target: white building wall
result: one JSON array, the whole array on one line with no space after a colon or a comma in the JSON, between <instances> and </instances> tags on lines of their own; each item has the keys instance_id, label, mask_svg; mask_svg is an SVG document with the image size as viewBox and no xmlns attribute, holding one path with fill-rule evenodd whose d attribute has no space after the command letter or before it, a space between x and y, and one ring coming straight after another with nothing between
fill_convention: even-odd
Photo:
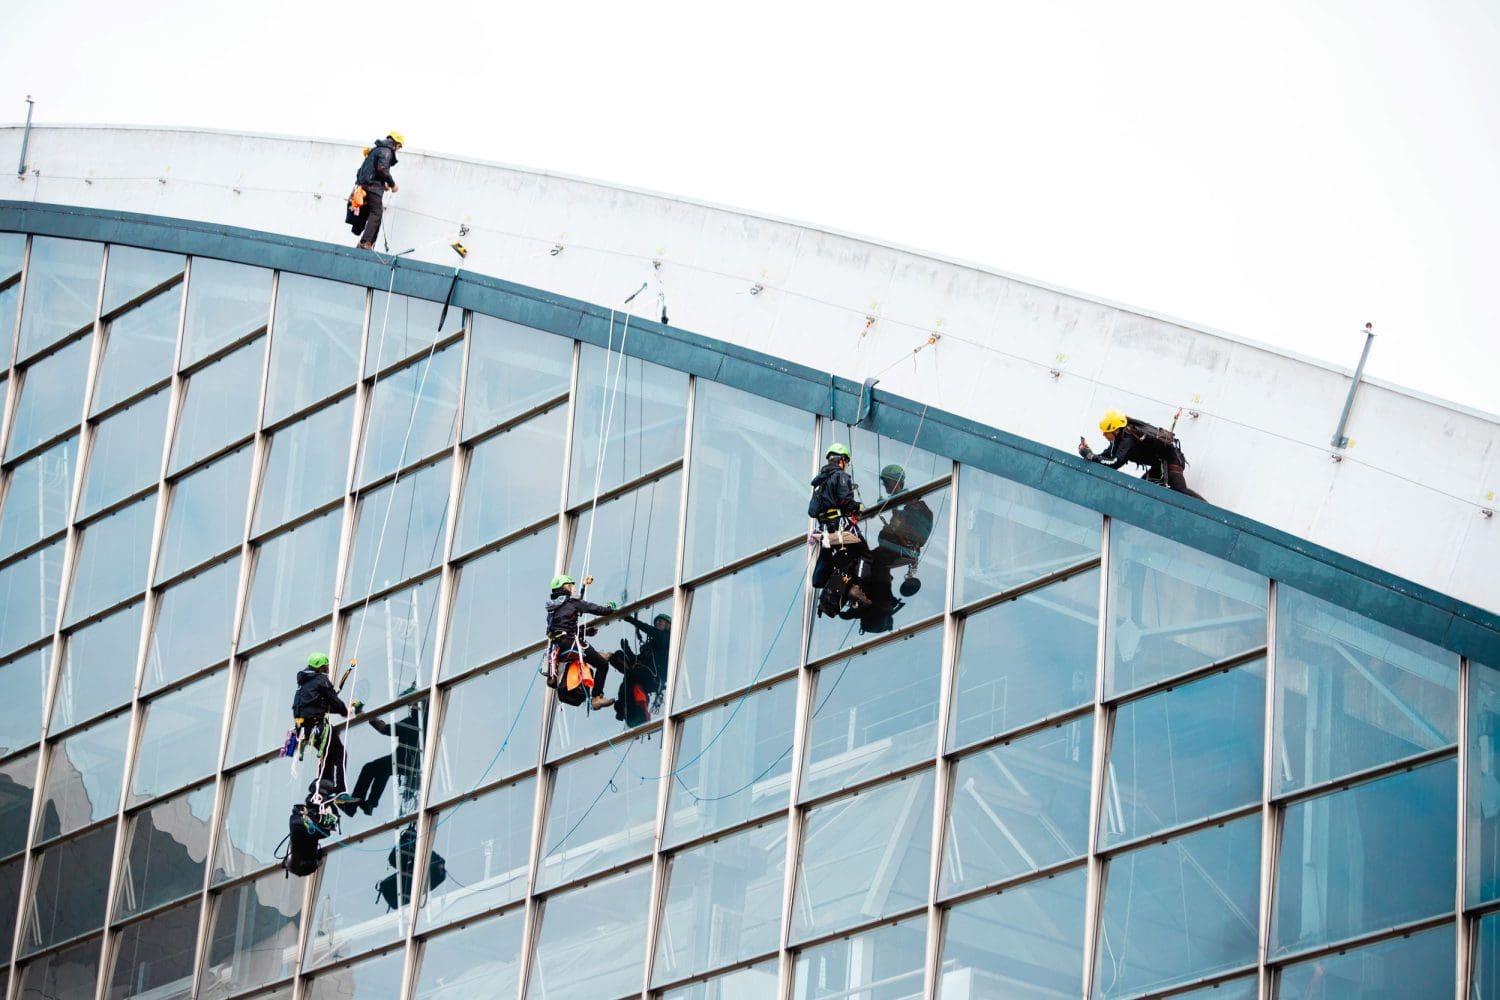
<instances>
[{"instance_id":1,"label":"white building wall","mask_svg":"<svg viewBox=\"0 0 1500 1000\"><path fill-rule=\"evenodd\" d=\"M861 381L878 373L883 388L1070 452L1083 432L1100 448L1097 417L1111 407L1166 424L1179 406L1191 485L1220 505L1492 611L1500 611L1500 520L1485 517L1500 489L1500 419L1377 382L1362 386L1347 431L1354 443L1337 463L1328 444L1349 385L1349 373L1311 360L982 268L843 235L675 198L526 170L403 151L396 174L402 190L387 201L389 247L446 264L456 262L445 245L467 224L468 269L610 307L648 281L632 309L654 319L659 294L665 296L672 324ZM341 210L361 153L345 143L201 131L94 127L34 127L24 176L14 176L22 130L0 128L0 196L215 222L350 245Z\"/></svg>"}]
</instances>

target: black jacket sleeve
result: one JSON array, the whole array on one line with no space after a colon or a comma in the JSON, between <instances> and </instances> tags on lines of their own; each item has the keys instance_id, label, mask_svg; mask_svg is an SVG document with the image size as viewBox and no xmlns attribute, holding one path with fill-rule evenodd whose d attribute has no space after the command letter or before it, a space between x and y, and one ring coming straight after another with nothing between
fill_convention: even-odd
<instances>
[{"instance_id":1,"label":"black jacket sleeve","mask_svg":"<svg viewBox=\"0 0 1500 1000\"><path fill-rule=\"evenodd\" d=\"M395 159L393 150L389 147L380 144L376 151L373 167L376 180L387 185L394 184L391 168Z\"/></svg>"},{"instance_id":2,"label":"black jacket sleeve","mask_svg":"<svg viewBox=\"0 0 1500 1000\"><path fill-rule=\"evenodd\" d=\"M1096 455L1092 460L1111 468L1120 469L1130 458L1130 454L1136 442L1134 438L1127 432L1122 430L1106 450Z\"/></svg>"},{"instance_id":3,"label":"black jacket sleeve","mask_svg":"<svg viewBox=\"0 0 1500 1000\"><path fill-rule=\"evenodd\" d=\"M334 713L346 716L350 714L349 709L341 699L335 687L327 675L323 674L319 678L317 685L319 697L324 707L325 713Z\"/></svg>"},{"instance_id":4,"label":"black jacket sleeve","mask_svg":"<svg viewBox=\"0 0 1500 1000\"><path fill-rule=\"evenodd\" d=\"M579 611L595 615L605 615L612 614L614 609L580 599L577 599L577 607Z\"/></svg>"},{"instance_id":5,"label":"black jacket sleeve","mask_svg":"<svg viewBox=\"0 0 1500 1000\"><path fill-rule=\"evenodd\" d=\"M857 507L853 496L852 479L846 472L838 471L830 479L828 484L830 496L835 507L845 514L855 513Z\"/></svg>"}]
</instances>

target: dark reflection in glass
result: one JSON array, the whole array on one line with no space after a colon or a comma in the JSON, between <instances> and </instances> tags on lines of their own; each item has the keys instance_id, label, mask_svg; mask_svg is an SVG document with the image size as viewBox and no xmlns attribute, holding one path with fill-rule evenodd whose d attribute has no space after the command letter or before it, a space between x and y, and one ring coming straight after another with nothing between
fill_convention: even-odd
<instances>
[{"instance_id":1,"label":"dark reflection in glass","mask_svg":"<svg viewBox=\"0 0 1500 1000\"><path fill-rule=\"evenodd\" d=\"M102 712L123 706L130 701L134 685L135 666L141 628L143 604L137 603L76 631L66 638L60 678L49 726L50 733L63 730Z\"/></svg>"},{"instance_id":2,"label":"dark reflection in glass","mask_svg":"<svg viewBox=\"0 0 1500 1000\"><path fill-rule=\"evenodd\" d=\"M286 638L242 660L240 688L231 726L226 767L282 746L286 731L292 725L291 703L297 689L296 674L306 663L311 654L329 651L329 630L326 624Z\"/></svg>"},{"instance_id":3,"label":"dark reflection in glass","mask_svg":"<svg viewBox=\"0 0 1500 1000\"><path fill-rule=\"evenodd\" d=\"M20 295L20 276L25 251L26 235L19 233L0 233L0 359L10 360L17 307Z\"/></svg>"},{"instance_id":4,"label":"dark reflection in glass","mask_svg":"<svg viewBox=\"0 0 1500 1000\"><path fill-rule=\"evenodd\" d=\"M215 765L214 754L204 749L216 748L221 726L228 670L221 671L157 698L146 705L129 801L133 804L182 786L195 778L211 773Z\"/></svg>"},{"instance_id":5,"label":"dark reflection in glass","mask_svg":"<svg viewBox=\"0 0 1500 1000\"><path fill-rule=\"evenodd\" d=\"M173 487L168 519L156 575L157 580L168 578L212 556L238 546L243 539L245 518L245 499L251 471L252 447L246 445L177 482Z\"/></svg>"},{"instance_id":6,"label":"dark reflection in glass","mask_svg":"<svg viewBox=\"0 0 1500 1000\"><path fill-rule=\"evenodd\" d=\"M371 707L381 706L430 683L436 633L435 611L440 580L434 575L413 586L360 605L357 610L344 614L343 642L350 655L344 659L358 657L359 667L346 692Z\"/></svg>"},{"instance_id":7,"label":"dark reflection in glass","mask_svg":"<svg viewBox=\"0 0 1500 1000\"><path fill-rule=\"evenodd\" d=\"M358 368L358 355L364 318L365 289L352 285L284 272L280 273L270 357L270 377L267 391L265 421L271 423L354 381Z\"/></svg>"},{"instance_id":8,"label":"dark reflection in glass","mask_svg":"<svg viewBox=\"0 0 1500 1000\"><path fill-rule=\"evenodd\" d=\"M369 417L360 446L356 483L365 484L451 445L457 429L457 410L462 358L462 343L455 343L398 371L388 374L374 383L369 406Z\"/></svg>"},{"instance_id":9,"label":"dark reflection in glass","mask_svg":"<svg viewBox=\"0 0 1500 1000\"><path fill-rule=\"evenodd\" d=\"M47 236L33 236L26 276L26 290L20 325L18 359L23 359L90 324L95 315L103 260L103 248L101 244Z\"/></svg>"},{"instance_id":10,"label":"dark reflection in glass","mask_svg":"<svg viewBox=\"0 0 1500 1000\"><path fill-rule=\"evenodd\" d=\"M343 456L349 440L354 397L350 395L272 434L268 446L269 452L260 490L260 498L252 530L256 533L268 531L305 512L322 505L343 493L348 474L347 462L340 457L330 462L329 455Z\"/></svg>"},{"instance_id":11,"label":"dark reflection in glass","mask_svg":"<svg viewBox=\"0 0 1500 1000\"><path fill-rule=\"evenodd\" d=\"M91 407L93 414L115 404L149 385L165 380L171 373L182 301L182 289L177 287L168 290L108 322L104 350Z\"/></svg>"},{"instance_id":12,"label":"dark reflection in glass","mask_svg":"<svg viewBox=\"0 0 1500 1000\"><path fill-rule=\"evenodd\" d=\"M976 613L963 620L949 736L950 750L1092 702L1094 694L1097 658L1099 571L1091 570Z\"/></svg>"},{"instance_id":13,"label":"dark reflection in glass","mask_svg":"<svg viewBox=\"0 0 1500 1000\"><path fill-rule=\"evenodd\" d=\"M11 861L0 865L0 941L13 942L21 891L24 858L18 857ZM11 955L11 945L7 943L0 946L0 952L9 962ZM7 981L0 975L0 984Z\"/></svg>"},{"instance_id":14,"label":"dark reflection in glass","mask_svg":"<svg viewBox=\"0 0 1500 1000\"><path fill-rule=\"evenodd\" d=\"M1116 520L1111 525L1111 563L1109 587L1110 623L1106 646L1106 683L1109 694L1120 693L1265 645L1268 581L1261 576L1177 542L1165 539Z\"/></svg>"},{"instance_id":15,"label":"dark reflection in glass","mask_svg":"<svg viewBox=\"0 0 1500 1000\"><path fill-rule=\"evenodd\" d=\"M925 915L819 944L796 953L792 1000L865 1000L915 1000L922 995L927 930Z\"/></svg>"},{"instance_id":16,"label":"dark reflection in glass","mask_svg":"<svg viewBox=\"0 0 1500 1000\"><path fill-rule=\"evenodd\" d=\"M90 349L90 337L81 337L38 360L22 371L18 390L19 396L5 453L8 460L62 433L76 428L80 424Z\"/></svg>"},{"instance_id":17,"label":"dark reflection in glass","mask_svg":"<svg viewBox=\"0 0 1500 1000\"><path fill-rule=\"evenodd\" d=\"M689 579L790 537L803 527L802 508L806 495L814 426L810 413L707 380L698 381L696 391L693 442L693 472L689 488L684 576Z\"/></svg>"},{"instance_id":18,"label":"dark reflection in glass","mask_svg":"<svg viewBox=\"0 0 1500 1000\"><path fill-rule=\"evenodd\" d=\"M683 450L688 375L586 344L581 349L568 496L570 505L586 501L598 491L609 490L681 457Z\"/></svg>"},{"instance_id":19,"label":"dark reflection in glass","mask_svg":"<svg viewBox=\"0 0 1500 1000\"><path fill-rule=\"evenodd\" d=\"M60 540L0 569L0 655L42 638L53 631L57 609L57 588L62 572L64 541ZM24 725L7 732L25 731Z\"/></svg>"},{"instance_id":20,"label":"dark reflection in glass","mask_svg":"<svg viewBox=\"0 0 1500 1000\"><path fill-rule=\"evenodd\" d=\"M1276 1000L1448 1000L1454 996L1455 934L1451 924L1285 967L1278 976ZM1477 985L1472 1000L1486 1000L1495 994L1480 991Z\"/></svg>"},{"instance_id":21,"label":"dark reflection in glass","mask_svg":"<svg viewBox=\"0 0 1500 1000\"><path fill-rule=\"evenodd\" d=\"M158 480L169 393L163 390L129 406L96 426L86 470L79 517L86 516L117 500L155 484Z\"/></svg>"},{"instance_id":22,"label":"dark reflection in glass","mask_svg":"<svg viewBox=\"0 0 1500 1000\"><path fill-rule=\"evenodd\" d=\"M205 569L161 592L154 626L147 648L143 692L147 693L228 657L231 649L231 633L240 562L237 556Z\"/></svg>"},{"instance_id":23,"label":"dark reflection in glass","mask_svg":"<svg viewBox=\"0 0 1500 1000\"><path fill-rule=\"evenodd\" d=\"M0 559L65 528L71 497L74 465L78 449L78 439L74 436L13 468L0 513Z\"/></svg>"},{"instance_id":24,"label":"dark reflection in glass","mask_svg":"<svg viewBox=\"0 0 1500 1000\"><path fill-rule=\"evenodd\" d=\"M130 715L127 711L77 732L51 745L41 803L38 840L45 840L68 833L88 824L114 815L119 804L123 778L124 753L129 731Z\"/></svg>"},{"instance_id":25,"label":"dark reflection in glass","mask_svg":"<svg viewBox=\"0 0 1500 1000\"><path fill-rule=\"evenodd\" d=\"M285 824L268 821L268 817L278 818L286 812L290 803L301 801L307 793L307 787L315 773L315 768L304 760L299 770L284 758L276 757L235 773L229 780L226 793L226 805L216 852L212 882L217 883L240 876L275 863L278 846L288 832Z\"/></svg>"},{"instance_id":26,"label":"dark reflection in glass","mask_svg":"<svg viewBox=\"0 0 1500 1000\"><path fill-rule=\"evenodd\" d=\"M200 908L196 900L129 926L120 933L112 950L113 970L105 995L106 1000L124 1000L128 997L148 996L158 1000L187 1000L191 995Z\"/></svg>"},{"instance_id":27,"label":"dark reflection in glass","mask_svg":"<svg viewBox=\"0 0 1500 1000\"><path fill-rule=\"evenodd\" d=\"M406 931L412 894L411 877L416 835L414 825L382 832L357 842L347 842L325 853L318 883L304 968L315 968L398 940Z\"/></svg>"},{"instance_id":28,"label":"dark reflection in glass","mask_svg":"<svg viewBox=\"0 0 1500 1000\"><path fill-rule=\"evenodd\" d=\"M450 335L459 331L463 324L463 309L455 307L448 308L444 317L444 303L400 295L388 295L385 290L374 289L371 310L371 327L363 374L367 377L391 364L421 352L429 351L436 337ZM443 321L439 331L440 317Z\"/></svg>"},{"instance_id":29,"label":"dark reflection in glass","mask_svg":"<svg viewBox=\"0 0 1500 1000\"><path fill-rule=\"evenodd\" d=\"M1258 939L1260 844L1261 817L1257 814L1217 827L1200 830L1164 844L1154 844L1114 857L1109 861L1101 928L1101 941L1095 953L1094 995L1101 998L1132 996L1255 962Z\"/></svg>"},{"instance_id":30,"label":"dark reflection in glass","mask_svg":"<svg viewBox=\"0 0 1500 1000\"><path fill-rule=\"evenodd\" d=\"M106 267L104 290L100 311L101 315L110 313L127 302L182 274L187 263L183 255L113 244L109 249Z\"/></svg>"},{"instance_id":31,"label":"dark reflection in glass","mask_svg":"<svg viewBox=\"0 0 1500 1000\"><path fill-rule=\"evenodd\" d=\"M1469 669L1467 809L1466 823L1468 850L1465 900L1469 906L1500 897L1500 671L1472 660ZM1500 1000L1500 990L1492 994Z\"/></svg>"},{"instance_id":32,"label":"dark reflection in glass","mask_svg":"<svg viewBox=\"0 0 1500 1000\"><path fill-rule=\"evenodd\" d=\"M0 753L8 754L36 741L41 734L45 695L52 656L52 647L49 643L37 649L0 664Z\"/></svg>"},{"instance_id":33,"label":"dark reflection in glass","mask_svg":"<svg viewBox=\"0 0 1500 1000\"><path fill-rule=\"evenodd\" d=\"M452 463L446 459L408 473L397 481L362 494L357 507L354 543L343 594L346 603L432 568L442 560Z\"/></svg>"},{"instance_id":34,"label":"dark reflection in glass","mask_svg":"<svg viewBox=\"0 0 1500 1000\"><path fill-rule=\"evenodd\" d=\"M1449 911L1454 907L1457 761L1448 759L1287 806L1283 821L1270 947L1274 957Z\"/></svg>"},{"instance_id":35,"label":"dark reflection in glass","mask_svg":"<svg viewBox=\"0 0 1500 1000\"><path fill-rule=\"evenodd\" d=\"M589 1000L639 991L643 970L650 869L640 868L554 896L544 901L532 973L527 984L526 997L538 1000ZM607 949L592 947L600 941L619 942L619 947ZM580 953L590 956L587 962L578 961Z\"/></svg>"},{"instance_id":36,"label":"dark reflection in glass","mask_svg":"<svg viewBox=\"0 0 1500 1000\"><path fill-rule=\"evenodd\" d=\"M466 439L569 391L572 377L573 341L486 315L475 314L473 318L464 409L463 434Z\"/></svg>"},{"instance_id":37,"label":"dark reflection in glass","mask_svg":"<svg viewBox=\"0 0 1500 1000\"><path fill-rule=\"evenodd\" d=\"M306 1000L344 1000L349 997L364 1000L401 1000L405 954L402 948L398 947L377 956L319 974L308 981L304 993Z\"/></svg>"},{"instance_id":38,"label":"dark reflection in glass","mask_svg":"<svg viewBox=\"0 0 1500 1000\"><path fill-rule=\"evenodd\" d=\"M32 751L0 763L0 857L4 857L22 849L25 844L32 795L35 785L39 752ZM6 939L0 934L0 942ZM4 900L0 899L0 910Z\"/></svg>"},{"instance_id":39,"label":"dark reflection in glass","mask_svg":"<svg viewBox=\"0 0 1500 1000\"><path fill-rule=\"evenodd\" d=\"M1473 970L1468 995L1471 1000L1495 1000L1500 997L1500 913L1489 913L1478 922L1473 933L1476 939ZM4 893L0 892L0 901Z\"/></svg>"},{"instance_id":40,"label":"dark reflection in glass","mask_svg":"<svg viewBox=\"0 0 1500 1000\"><path fill-rule=\"evenodd\" d=\"M71 625L145 588L157 496L149 494L140 500L89 524L82 532L65 622Z\"/></svg>"},{"instance_id":41,"label":"dark reflection in glass","mask_svg":"<svg viewBox=\"0 0 1500 1000\"><path fill-rule=\"evenodd\" d=\"M965 465L960 474L960 507L955 605L963 605L1101 554L1101 515L1023 485Z\"/></svg>"},{"instance_id":42,"label":"dark reflection in glass","mask_svg":"<svg viewBox=\"0 0 1500 1000\"><path fill-rule=\"evenodd\" d=\"M122 918L198 892L202 886L214 800L214 787L211 783L154 805L130 818L115 916Z\"/></svg>"},{"instance_id":43,"label":"dark reflection in glass","mask_svg":"<svg viewBox=\"0 0 1500 1000\"><path fill-rule=\"evenodd\" d=\"M1078 996L1082 991L1085 870L1074 869L1067 872L952 907L947 915L939 982L939 994L1028 998Z\"/></svg>"},{"instance_id":44,"label":"dark reflection in glass","mask_svg":"<svg viewBox=\"0 0 1500 1000\"><path fill-rule=\"evenodd\" d=\"M942 897L988 885L1085 854L1087 846L1090 779L1094 724L1091 715L1010 742L1004 743L960 760L955 767L938 896Z\"/></svg>"},{"instance_id":45,"label":"dark reflection in glass","mask_svg":"<svg viewBox=\"0 0 1500 1000\"><path fill-rule=\"evenodd\" d=\"M93 995L99 970L101 939L96 937L18 967L17 972L20 983L19 1000L57 1000L64 997L84 997Z\"/></svg>"},{"instance_id":46,"label":"dark reflection in glass","mask_svg":"<svg viewBox=\"0 0 1500 1000\"><path fill-rule=\"evenodd\" d=\"M459 515L455 551L463 553L556 513L559 502L567 408L557 407L472 447Z\"/></svg>"},{"instance_id":47,"label":"dark reflection in glass","mask_svg":"<svg viewBox=\"0 0 1500 1000\"><path fill-rule=\"evenodd\" d=\"M653 732L599 751L556 768L543 839L544 849L536 884L539 890L555 887L650 852L655 820L657 781L639 781L642 775L654 777L661 773L660 734Z\"/></svg>"},{"instance_id":48,"label":"dark reflection in glass","mask_svg":"<svg viewBox=\"0 0 1500 1000\"><path fill-rule=\"evenodd\" d=\"M798 941L924 904L927 900L932 840L933 773L928 770L809 809L805 823L793 907L792 941Z\"/></svg>"},{"instance_id":49,"label":"dark reflection in glass","mask_svg":"<svg viewBox=\"0 0 1500 1000\"><path fill-rule=\"evenodd\" d=\"M351 793L357 801L357 809L380 820L394 819L414 811L419 801L422 768L427 738L427 703L424 698L381 716L374 716L365 720L373 733L361 726L348 729L345 734L351 768L356 775Z\"/></svg>"},{"instance_id":50,"label":"dark reflection in glass","mask_svg":"<svg viewBox=\"0 0 1500 1000\"><path fill-rule=\"evenodd\" d=\"M1453 743L1457 738L1459 656L1289 587L1277 587L1277 753L1276 792L1287 791Z\"/></svg>"},{"instance_id":51,"label":"dark reflection in glass","mask_svg":"<svg viewBox=\"0 0 1500 1000\"><path fill-rule=\"evenodd\" d=\"M435 767L433 797L448 797L536 766L544 690L533 660L519 660L494 668L448 687Z\"/></svg>"},{"instance_id":52,"label":"dark reflection in glass","mask_svg":"<svg viewBox=\"0 0 1500 1000\"><path fill-rule=\"evenodd\" d=\"M36 855L33 862L33 893L26 911L26 922L17 957L31 954L73 937L99 929L104 924L108 881L116 830L113 821L76 838L50 847Z\"/></svg>"},{"instance_id":53,"label":"dark reflection in glass","mask_svg":"<svg viewBox=\"0 0 1500 1000\"><path fill-rule=\"evenodd\" d=\"M519 987L519 969L524 923L524 909L513 909L507 913L470 924L450 933L432 936L422 943L421 963L414 994L417 1000L465 1000L484 995L513 999Z\"/></svg>"},{"instance_id":54,"label":"dark reflection in glass","mask_svg":"<svg viewBox=\"0 0 1500 1000\"><path fill-rule=\"evenodd\" d=\"M190 375L183 389L183 401L167 472L173 474L228 445L253 434L259 397L261 368L265 345L263 340L255 340Z\"/></svg>"},{"instance_id":55,"label":"dark reflection in glass","mask_svg":"<svg viewBox=\"0 0 1500 1000\"><path fill-rule=\"evenodd\" d=\"M196 256L192 259L187 298L182 364L188 366L219 349L266 325L269 317L272 271L260 268Z\"/></svg>"},{"instance_id":56,"label":"dark reflection in glass","mask_svg":"<svg viewBox=\"0 0 1500 1000\"><path fill-rule=\"evenodd\" d=\"M240 641L241 647L263 641L297 625L326 615L333 604L342 511L335 509L259 545Z\"/></svg>"},{"instance_id":57,"label":"dark reflection in glass","mask_svg":"<svg viewBox=\"0 0 1500 1000\"><path fill-rule=\"evenodd\" d=\"M1264 660L1125 704L1116 710L1104 794L1106 806L1101 821L1101 848L1258 801L1262 793L1264 713Z\"/></svg>"},{"instance_id":58,"label":"dark reflection in glass","mask_svg":"<svg viewBox=\"0 0 1500 1000\"><path fill-rule=\"evenodd\" d=\"M674 472L593 508L586 508L570 521L573 529L568 564L581 567L586 564L598 580L589 597L597 603L613 601L623 605L671 586L675 568L682 475Z\"/></svg>"},{"instance_id":59,"label":"dark reflection in glass","mask_svg":"<svg viewBox=\"0 0 1500 1000\"><path fill-rule=\"evenodd\" d=\"M430 857L422 859L430 887L425 899L419 903L419 926L424 929L441 926L523 898L526 891L536 781L527 777L513 784L457 803L437 814ZM439 872L452 875L446 882L433 884Z\"/></svg>"},{"instance_id":60,"label":"dark reflection in glass","mask_svg":"<svg viewBox=\"0 0 1500 1000\"><path fill-rule=\"evenodd\" d=\"M544 606L548 594L547 585L554 572L557 538L555 528L548 528L514 542L504 548L461 564L444 659L443 673L448 676L501 657L525 645L545 639Z\"/></svg>"},{"instance_id":61,"label":"dark reflection in glass","mask_svg":"<svg viewBox=\"0 0 1500 1000\"><path fill-rule=\"evenodd\" d=\"M302 879L288 879L284 872L276 871L251 882L243 883L214 896L211 903L212 920L201 997L219 999L286 977L296 969L298 954L298 930L304 886Z\"/></svg>"}]
</instances>

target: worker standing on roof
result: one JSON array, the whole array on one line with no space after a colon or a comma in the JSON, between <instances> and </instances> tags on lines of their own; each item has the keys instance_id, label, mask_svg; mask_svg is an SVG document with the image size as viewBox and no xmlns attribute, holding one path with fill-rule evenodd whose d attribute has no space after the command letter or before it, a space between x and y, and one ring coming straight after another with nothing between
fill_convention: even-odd
<instances>
[{"instance_id":1,"label":"worker standing on roof","mask_svg":"<svg viewBox=\"0 0 1500 1000\"><path fill-rule=\"evenodd\" d=\"M580 614L605 615L613 613L619 606L614 602L601 606L574 595L575 580L565 573L552 578L549 597L545 604L547 637L549 641L548 663L557 663L571 655L578 655L593 671L591 708L598 710L614 705L614 699L604 694L610 656L599 652L585 641L585 629L579 619ZM562 698L564 680L556 682ZM594 581L592 577L586 577L585 588Z\"/></svg>"},{"instance_id":2,"label":"worker standing on roof","mask_svg":"<svg viewBox=\"0 0 1500 1000\"><path fill-rule=\"evenodd\" d=\"M1128 462L1146 467L1143 478L1177 492L1202 500L1204 498L1185 484L1184 469L1187 463L1179 441L1173 432L1132 418L1117 410L1109 410L1101 420L1099 426L1109 444L1102 453L1094 453L1084 438L1080 437L1078 452L1084 459L1118 469Z\"/></svg>"},{"instance_id":3,"label":"worker standing on roof","mask_svg":"<svg viewBox=\"0 0 1500 1000\"><path fill-rule=\"evenodd\" d=\"M387 136L376 141L367 154L357 173L356 186L364 190L364 200L359 217L363 224L356 222L354 232L363 234L358 247L362 249L372 249L380 230L383 214L383 197L386 190L394 193L399 190L390 169L397 163L396 153L404 144L404 134L393 130Z\"/></svg>"}]
</instances>

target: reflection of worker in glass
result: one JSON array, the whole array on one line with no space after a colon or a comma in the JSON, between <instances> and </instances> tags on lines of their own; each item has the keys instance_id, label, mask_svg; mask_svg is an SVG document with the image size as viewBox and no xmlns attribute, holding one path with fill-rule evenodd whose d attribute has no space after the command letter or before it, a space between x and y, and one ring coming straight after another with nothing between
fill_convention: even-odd
<instances>
[{"instance_id":1,"label":"reflection of worker in glass","mask_svg":"<svg viewBox=\"0 0 1500 1000\"><path fill-rule=\"evenodd\" d=\"M411 900L417 844L416 828L414 823L404 828L399 836L398 843L388 854L388 864L396 870L378 884L377 891L390 910L394 910L399 906L406 906ZM447 879L445 859L434 850L427 866L429 889L435 888Z\"/></svg>"},{"instance_id":2,"label":"reflection of worker in glass","mask_svg":"<svg viewBox=\"0 0 1500 1000\"><path fill-rule=\"evenodd\" d=\"M870 571L863 582L870 602L868 607L860 608L859 617L862 631L866 633L889 631L894 625L894 615L905 604L902 599L916 594L921 585L915 574L920 555L933 530L934 516L928 504L920 499L899 500L905 485L905 474L902 466L891 464L881 470L882 501L877 516L885 518L874 545L869 550ZM895 596L894 569L906 566L906 577L900 586L900 597Z\"/></svg>"},{"instance_id":3,"label":"reflection of worker in glass","mask_svg":"<svg viewBox=\"0 0 1500 1000\"><path fill-rule=\"evenodd\" d=\"M425 724L425 700L408 705L407 714L393 726L378 717L369 718L370 725L382 735L389 737L394 731L396 747L363 765L356 779L352 795L366 815L372 815L393 773L397 778L404 808L414 804L419 789L422 760L422 741ZM415 689L408 688L406 694Z\"/></svg>"},{"instance_id":4,"label":"reflection of worker in glass","mask_svg":"<svg viewBox=\"0 0 1500 1000\"><path fill-rule=\"evenodd\" d=\"M632 651L626 640L621 640L619 653L613 655L611 661L622 669L623 676L615 706L616 717L630 726L641 725L650 720L653 709L665 687L670 642L671 616L663 612L655 615L650 624L630 615L623 618L634 627L640 640L638 650Z\"/></svg>"}]
</instances>

